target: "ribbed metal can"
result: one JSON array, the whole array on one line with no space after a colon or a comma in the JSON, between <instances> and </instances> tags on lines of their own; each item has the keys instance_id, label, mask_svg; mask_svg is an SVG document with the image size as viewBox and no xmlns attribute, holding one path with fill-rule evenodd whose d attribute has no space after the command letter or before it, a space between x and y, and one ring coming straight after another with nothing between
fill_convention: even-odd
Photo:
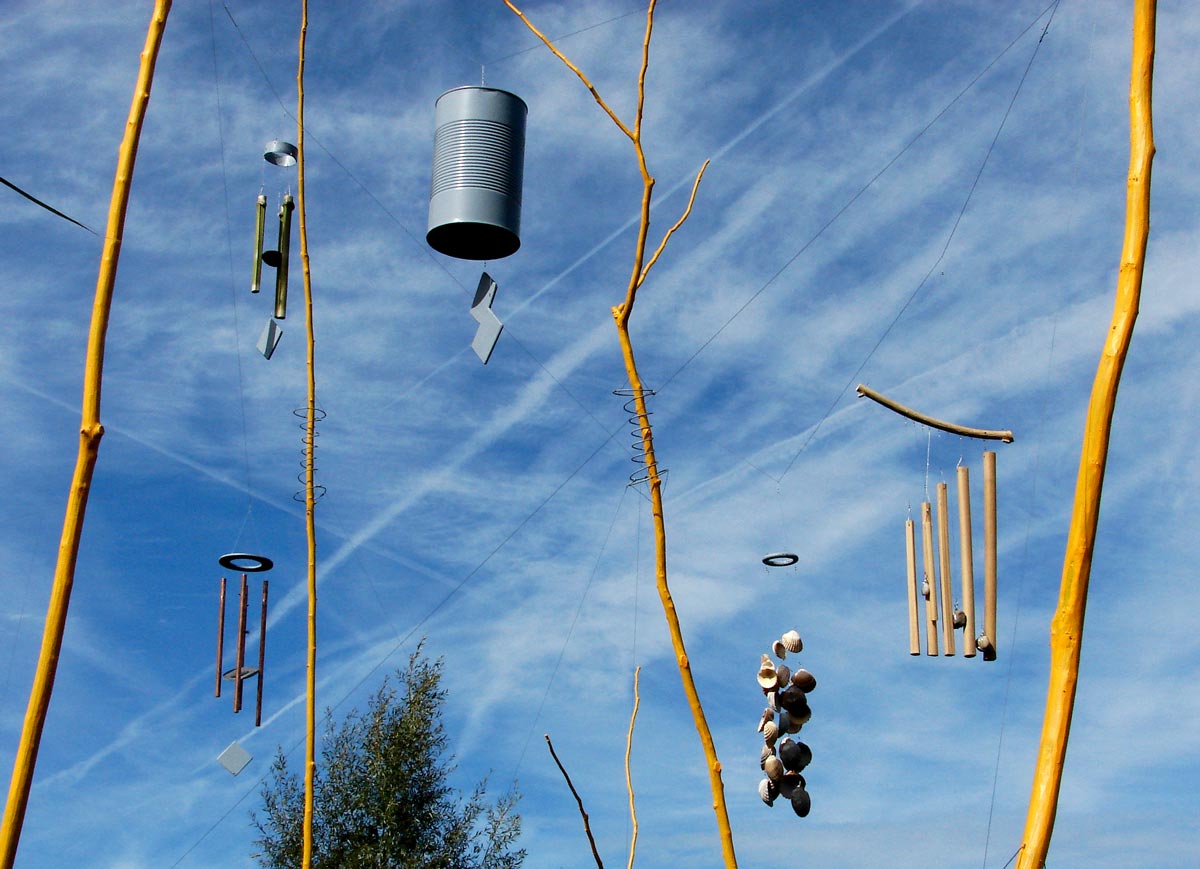
<instances>
[{"instance_id":1,"label":"ribbed metal can","mask_svg":"<svg viewBox=\"0 0 1200 869\"><path fill-rule=\"evenodd\" d=\"M520 247L520 219L527 106L522 99L506 91L476 85L451 89L438 98L435 109L435 134L427 241L438 252L461 259L490 260L507 257Z\"/></svg>"}]
</instances>

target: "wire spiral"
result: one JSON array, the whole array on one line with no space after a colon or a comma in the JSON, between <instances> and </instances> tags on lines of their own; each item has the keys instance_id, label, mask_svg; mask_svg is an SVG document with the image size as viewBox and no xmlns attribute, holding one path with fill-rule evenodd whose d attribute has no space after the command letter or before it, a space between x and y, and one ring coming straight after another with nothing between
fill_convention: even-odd
<instances>
[{"instance_id":1,"label":"wire spiral","mask_svg":"<svg viewBox=\"0 0 1200 869\"><path fill-rule=\"evenodd\" d=\"M654 390L646 389L620 389L612 391L615 396L626 398L623 406L632 429L631 433L633 454L630 460L641 467L629 475L629 486L635 486L648 481L649 477L646 458L645 437L648 430L643 430L641 419L635 406L639 397L646 399L652 397L656 394ZM660 469L660 476L665 476L668 469ZM652 412L646 410L647 425Z\"/></svg>"},{"instance_id":2,"label":"wire spiral","mask_svg":"<svg viewBox=\"0 0 1200 869\"><path fill-rule=\"evenodd\" d=\"M314 409L314 424L311 445L307 425L308 407L294 409L292 414L304 421L300 427L304 433L301 440L302 445L301 456L301 470L297 477L298 483L305 484L307 469L307 457L310 445L313 453L314 501L318 500L326 494L326 487L315 482L316 473L318 469L315 462L317 444L316 440L320 435L315 424L322 421L326 418L326 412L318 407ZM305 488L293 493L293 499L303 504L306 500L306 493Z\"/></svg>"}]
</instances>

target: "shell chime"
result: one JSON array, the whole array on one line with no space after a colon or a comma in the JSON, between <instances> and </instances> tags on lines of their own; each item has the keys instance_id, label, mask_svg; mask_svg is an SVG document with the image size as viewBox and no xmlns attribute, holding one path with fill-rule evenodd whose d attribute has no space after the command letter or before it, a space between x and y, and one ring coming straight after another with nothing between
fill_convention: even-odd
<instances>
[{"instance_id":1,"label":"shell chime","mask_svg":"<svg viewBox=\"0 0 1200 869\"><path fill-rule=\"evenodd\" d=\"M934 513L929 501L922 502L921 509L923 579L918 587L914 519L905 521L907 591L909 626L909 653L915 656L921 654L918 608L918 596L924 600L926 653L931 656L939 655L939 622L941 627L941 654L948 656L956 655L955 630L963 629L963 656L974 657L981 649L984 660L996 660L996 453L987 450L983 455L985 568L983 632L977 635L969 474L968 467L960 465L957 469L957 482L961 608L954 602L951 575L949 500L947 483L939 483L936 490L936 545L934 533Z\"/></svg>"},{"instance_id":2,"label":"shell chime","mask_svg":"<svg viewBox=\"0 0 1200 869\"><path fill-rule=\"evenodd\" d=\"M261 726L268 590L268 582L264 579L262 583L257 667L246 666L246 652L247 620L249 596L247 573L269 571L273 565L271 560L262 556L245 553L230 553L219 558L220 565L229 570L241 572L238 625L236 639L234 668L224 670L224 652L226 596L227 582L225 576L220 579L218 628L216 658L216 674L215 697L221 697L222 681L232 681L234 685L233 712L240 713L242 706L244 681L253 677L256 681L256 701L255 726Z\"/></svg>"},{"instance_id":3,"label":"shell chime","mask_svg":"<svg viewBox=\"0 0 1200 869\"><path fill-rule=\"evenodd\" d=\"M290 192L285 192L281 195L278 213L278 231L276 249L264 250L268 197L261 192L257 198L253 273L250 292L256 294L261 291L262 265L275 269L275 288L273 317L269 319L258 342L258 348L265 358L270 359L282 335L282 330L277 321L286 319L289 259L292 213L296 205ZM264 158L268 163L286 169L297 166L298 151L295 145L279 140L273 140L265 145Z\"/></svg>"},{"instance_id":4,"label":"shell chime","mask_svg":"<svg viewBox=\"0 0 1200 869\"><path fill-rule=\"evenodd\" d=\"M816 678L805 669L797 668L794 672L783 662L789 652L795 654L803 650L802 637L794 630L790 630L772 644L773 656L781 661L777 665L768 654L762 654L756 679L768 702L758 723L758 732L763 733L764 743L759 764L765 775L758 785L759 797L770 807L781 796L790 802L795 813L802 818L809 814L811 801L802 772L812 760L812 751L806 743L791 738L812 718L807 696L816 686Z\"/></svg>"}]
</instances>

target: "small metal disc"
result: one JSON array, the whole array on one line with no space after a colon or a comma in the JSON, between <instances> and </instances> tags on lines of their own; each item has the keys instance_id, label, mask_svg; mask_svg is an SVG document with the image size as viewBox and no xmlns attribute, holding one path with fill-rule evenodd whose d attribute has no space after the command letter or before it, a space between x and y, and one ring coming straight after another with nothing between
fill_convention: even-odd
<instances>
[{"instance_id":1,"label":"small metal disc","mask_svg":"<svg viewBox=\"0 0 1200 869\"><path fill-rule=\"evenodd\" d=\"M762 559L762 563L769 567L785 567L795 565L799 560L797 555L789 552L780 552L766 555Z\"/></svg>"},{"instance_id":2,"label":"small metal disc","mask_svg":"<svg viewBox=\"0 0 1200 869\"><path fill-rule=\"evenodd\" d=\"M231 571L248 573L269 571L273 568L273 562L268 557L247 553L230 553L219 557L219 565Z\"/></svg>"},{"instance_id":3,"label":"small metal disc","mask_svg":"<svg viewBox=\"0 0 1200 869\"><path fill-rule=\"evenodd\" d=\"M273 140L265 145L264 159L275 165L283 167L290 167L296 165L297 161L298 151L295 145L281 140Z\"/></svg>"}]
</instances>

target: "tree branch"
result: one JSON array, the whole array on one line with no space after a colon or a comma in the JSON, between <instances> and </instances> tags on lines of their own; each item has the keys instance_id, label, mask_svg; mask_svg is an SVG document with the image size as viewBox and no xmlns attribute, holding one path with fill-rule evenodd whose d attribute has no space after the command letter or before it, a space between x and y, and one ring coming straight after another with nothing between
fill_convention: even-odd
<instances>
[{"instance_id":1,"label":"tree branch","mask_svg":"<svg viewBox=\"0 0 1200 869\"><path fill-rule=\"evenodd\" d=\"M603 864L595 843L590 827L589 818L582 801L572 782L568 773L555 752L551 739L548 734L543 734L552 757L562 773L571 792L577 803L582 819L584 828L594 857L599 869L603 869Z\"/></svg>"}]
</instances>

